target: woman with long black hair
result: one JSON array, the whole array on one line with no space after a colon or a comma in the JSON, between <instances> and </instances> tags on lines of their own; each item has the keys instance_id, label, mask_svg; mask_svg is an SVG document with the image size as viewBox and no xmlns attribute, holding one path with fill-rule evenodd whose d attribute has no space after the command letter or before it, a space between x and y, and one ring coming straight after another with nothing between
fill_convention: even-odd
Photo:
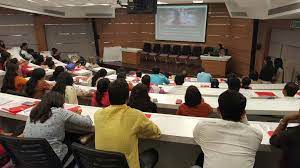
<instances>
[{"instance_id":1,"label":"woman with long black hair","mask_svg":"<svg viewBox=\"0 0 300 168\"><path fill-rule=\"evenodd\" d=\"M284 83L284 73L283 62L281 58L276 58L274 61L274 73L273 82L276 83Z\"/></svg>"},{"instance_id":2,"label":"woman with long black hair","mask_svg":"<svg viewBox=\"0 0 300 168\"><path fill-rule=\"evenodd\" d=\"M101 69L97 72L96 73L92 78L92 82L91 85L93 87L97 86L97 84L99 80L104 78L107 74L107 71L105 69Z\"/></svg>"},{"instance_id":3,"label":"woman with long black hair","mask_svg":"<svg viewBox=\"0 0 300 168\"><path fill-rule=\"evenodd\" d=\"M5 93L8 90L16 91L17 92L21 92L21 91L26 84L27 82L27 80L21 76L18 75L18 71L19 67L18 65L13 63L9 63L7 66L6 71L6 73L3 79L3 84L1 90L1 92Z\"/></svg>"},{"instance_id":4,"label":"woman with long black hair","mask_svg":"<svg viewBox=\"0 0 300 168\"><path fill-rule=\"evenodd\" d=\"M49 80L52 81L56 81L59 74L65 71L65 68L63 66L60 66L56 67L54 72L53 73L52 78L51 76Z\"/></svg>"},{"instance_id":5,"label":"woman with long black hair","mask_svg":"<svg viewBox=\"0 0 300 168\"><path fill-rule=\"evenodd\" d=\"M25 94L30 97L39 99L43 97L43 95L47 92L45 91L51 90L53 86L45 81L45 77L46 73L45 70L41 68L38 68L33 70L30 78L25 87Z\"/></svg>"},{"instance_id":6,"label":"woman with long black hair","mask_svg":"<svg viewBox=\"0 0 300 168\"><path fill-rule=\"evenodd\" d=\"M265 57L264 62L263 68L262 69L260 73L259 79L262 80L262 83L271 83L272 81L273 76L274 72L273 62L272 61L271 57L267 56L269 57Z\"/></svg>"},{"instance_id":7,"label":"woman with long black hair","mask_svg":"<svg viewBox=\"0 0 300 168\"><path fill-rule=\"evenodd\" d=\"M97 85L97 91L94 93L91 104L92 106L101 107L108 107L110 104L108 90L110 82L109 79L105 78L104 79L100 79Z\"/></svg>"}]
</instances>

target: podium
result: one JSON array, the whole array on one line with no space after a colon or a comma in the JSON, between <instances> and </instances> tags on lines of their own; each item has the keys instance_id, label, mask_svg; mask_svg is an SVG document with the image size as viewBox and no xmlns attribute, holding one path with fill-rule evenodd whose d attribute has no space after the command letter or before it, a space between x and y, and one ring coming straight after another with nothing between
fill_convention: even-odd
<instances>
[{"instance_id":1,"label":"podium","mask_svg":"<svg viewBox=\"0 0 300 168\"><path fill-rule=\"evenodd\" d=\"M231 58L231 56L225 56L219 57L207 56L201 55L202 65L206 72L208 72L215 76L218 76L225 77L226 75L228 64Z\"/></svg>"},{"instance_id":2,"label":"podium","mask_svg":"<svg viewBox=\"0 0 300 168\"><path fill-rule=\"evenodd\" d=\"M142 49L134 48L122 48L122 63L127 64L135 65L139 65L140 63L140 57Z\"/></svg>"}]
</instances>

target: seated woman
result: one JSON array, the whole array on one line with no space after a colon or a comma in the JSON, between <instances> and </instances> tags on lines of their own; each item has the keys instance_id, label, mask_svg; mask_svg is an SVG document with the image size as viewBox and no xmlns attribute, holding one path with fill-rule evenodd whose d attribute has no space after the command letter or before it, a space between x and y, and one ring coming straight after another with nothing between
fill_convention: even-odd
<instances>
[{"instance_id":1,"label":"seated woman","mask_svg":"<svg viewBox=\"0 0 300 168\"><path fill-rule=\"evenodd\" d=\"M92 106L101 107L108 107L110 104L108 90L110 82L109 79L105 78L104 79L100 79L98 83L97 84L97 90L93 95L93 97L91 103Z\"/></svg>"},{"instance_id":2,"label":"seated woman","mask_svg":"<svg viewBox=\"0 0 300 168\"><path fill-rule=\"evenodd\" d=\"M167 84L167 86L170 82L168 78L164 75L160 73L160 68L156 67L152 69L151 79L151 83L158 85L160 85Z\"/></svg>"},{"instance_id":3,"label":"seated woman","mask_svg":"<svg viewBox=\"0 0 300 168\"><path fill-rule=\"evenodd\" d=\"M7 66L6 74L5 75L3 79L3 84L1 90L1 92L5 93L8 90L16 91L17 92L21 92L23 88L26 84L27 83L27 79L23 78L23 77L18 75L19 66L17 64L9 63Z\"/></svg>"},{"instance_id":4,"label":"seated woman","mask_svg":"<svg viewBox=\"0 0 300 168\"><path fill-rule=\"evenodd\" d=\"M49 80L52 81L56 81L59 74L65 71L65 68L63 66L60 66L56 67L54 72L53 73L52 78L51 76Z\"/></svg>"},{"instance_id":5,"label":"seated woman","mask_svg":"<svg viewBox=\"0 0 300 168\"><path fill-rule=\"evenodd\" d=\"M67 72L63 72L59 74L57 78L56 83L52 90L53 91L59 92L60 94L64 95L65 99L65 102L71 104L78 104L78 97L76 96L88 96L92 94L90 93L82 90L78 87L73 86L74 82L71 74Z\"/></svg>"},{"instance_id":6,"label":"seated woman","mask_svg":"<svg viewBox=\"0 0 300 168\"><path fill-rule=\"evenodd\" d=\"M185 98L185 103L181 105L180 106L176 114L179 115L187 116L202 117L208 117L209 113L212 113L213 111L212 107L209 104L205 103L200 92L197 87L193 86L189 86L186 91Z\"/></svg>"},{"instance_id":7,"label":"seated woman","mask_svg":"<svg viewBox=\"0 0 300 168\"><path fill-rule=\"evenodd\" d=\"M11 56L11 54L5 51L3 51L1 52L0 63L0 70L1 70L5 71L6 69L6 65Z\"/></svg>"},{"instance_id":8,"label":"seated woman","mask_svg":"<svg viewBox=\"0 0 300 168\"><path fill-rule=\"evenodd\" d=\"M107 74L107 71L105 69L101 69L97 72L96 73L92 78L91 81L91 86L93 87L97 86L97 84L99 80L104 78Z\"/></svg>"},{"instance_id":9,"label":"seated woman","mask_svg":"<svg viewBox=\"0 0 300 168\"><path fill-rule=\"evenodd\" d=\"M129 100L127 104L129 106L132 108L138 109L139 110L145 112L157 113L157 105L151 101L151 99L149 95L148 94L148 89L146 85L142 84L137 84L137 85L133 87Z\"/></svg>"},{"instance_id":10,"label":"seated woman","mask_svg":"<svg viewBox=\"0 0 300 168\"><path fill-rule=\"evenodd\" d=\"M25 94L30 97L33 98L39 99L43 97L43 95L47 92L45 91L51 90L53 86L50 84L46 82L45 77L46 74L44 69L40 68L38 68L33 70L31 76L29 80L25 86Z\"/></svg>"},{"instance_id":11,"label":"seated woman","mask_svg":"<svg viewBox=\"0 0 300 168\"><path fill-rule=\"evenodd\" d=\"M92 121L89 116L81 116L79 111L77 115L76 113L63 109L64 103L64 97L60 94L56 92L49 92L44 96L42 100L37 106L33 108L26 122L26 125L23 134L25 138L43 138L47 140L55 153L59 157L64 165L71 158L70 156L72 155L71 150L70 151L65 143L64 145L65 135L65 125L70 124L75 125L81 127L88 128L92 127Z\"/></svg>"}]
</instances>

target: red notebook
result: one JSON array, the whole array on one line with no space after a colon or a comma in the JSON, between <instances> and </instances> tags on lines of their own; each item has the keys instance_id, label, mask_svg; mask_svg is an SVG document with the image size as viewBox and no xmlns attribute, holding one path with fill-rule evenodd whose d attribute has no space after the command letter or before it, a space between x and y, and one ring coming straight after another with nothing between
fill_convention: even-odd
<instances>
[{"instance_id":1,"label":"red notebook","mask_svg":"<svg viewBox=\"0 0 300 168\"><path fill-rule=\"evenodd\" d=\"M145 114L145 118L146 116L149 120L150 119L152 115L150 114Z\"/></svg>"},{"instance_id":2,"label":"red notebook","mask_svg":"<svg viewBox=\"0 0 300 168\"><path fill-rule=\"evenodd\" d=\"M272 92L255 92L258 96L263 97L276 97L276 95Z\"/></svg>"},{"instance_id":3,"label":"red notebook","mask_svg":"<svg viewBox=\"0 0 300 168\"><path fill-rule=\"evenodd\" d=\"M13 114L16 114L29 108L33 106L24 105L20 105L20 106L13 107L8 109L4 109Z\"/></svg>"},{"instance_id":4,"label":"red notebook","mask_svg":"<svg viewBox=\"0 0 300 168\"><path fill-rule=\"evenodd\" d=\"M73 112L77 112L81 110L82 110L80 106L77 106L73 107L66 109Z\"/></svg>"}]
</instances>

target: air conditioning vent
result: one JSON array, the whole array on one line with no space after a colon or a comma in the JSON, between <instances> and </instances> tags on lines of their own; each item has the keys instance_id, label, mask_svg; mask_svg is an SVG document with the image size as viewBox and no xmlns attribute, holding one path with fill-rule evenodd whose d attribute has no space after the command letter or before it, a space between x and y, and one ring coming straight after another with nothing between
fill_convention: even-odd
<instances>
[{"instance_id":1,"label":"air conditioning vent","mask_svg":"<svg viewBox=\"0 0 300 168\"><path fill-rule=\"evenodd\" d=\"M46 9L43 11L46 13L62 16L65 16L65 12L52 10Z\"/></svg>"},{"instance_id":2,"label":"air conditioning vent","mask_svg":"<svg viewBox=\"0 0 300 168\"><path fill-rule=\"evenodd\" d=\"M276 8L275 8L268 10L268 14L269 16L272 15L281 13L294 10L300 9L300 2L299 2L297 3L296 3L280 7Z\"/></svg>"},{"instance_id":3,"label":"air conditioning vent","mask_svg":"<svg viewBox=\"0 0 300 168\"><path fill-rule=\"evenodd\" d=\"M245 12L231 12L231 15L237 17L248 17L247 13Z\"/></svg>"}]
</instances>

